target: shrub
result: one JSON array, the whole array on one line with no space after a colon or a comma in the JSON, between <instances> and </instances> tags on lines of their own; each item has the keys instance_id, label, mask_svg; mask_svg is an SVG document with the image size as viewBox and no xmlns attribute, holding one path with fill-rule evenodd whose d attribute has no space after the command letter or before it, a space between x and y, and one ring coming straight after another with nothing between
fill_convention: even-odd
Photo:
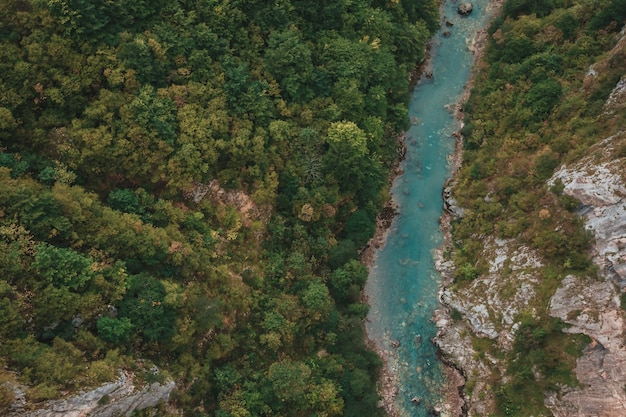
<instances>
[{"instance_id":1,"label":"shrub","mask_svg":"<svg viewBox=\"0 0 626 417\"><path fill-rule=\"evenodd\" d=\"M455 276L456 281L472 281L479 277L479 272L477 268L473 266L469 263L465 263L462 267L457 268Z\"/></svg>"},{"instance_id":2,"label":"shrub","mask_svg":"<svg viewBox=\"0 0 626 417\"><path fill-rule=\"evenodd\" d=\"M111 208L127 213L136 214L142 214L144 211L139 201L137 194L132 189L115 189L110 192L108 197L107 202Z\"/></svg>"},{"instance_id":3,"label":"shrub","mask_svg":"<svg viewBox=\"0 0 626 417\"><path fill-rule=\"evenodd\" d=\"M133 327L131 321L127 318L118 319L109 317L101 317L97 323L98 335L104 340L116 344L120 344L126 342L130 338Z\"/></svg>"}]
</instances>

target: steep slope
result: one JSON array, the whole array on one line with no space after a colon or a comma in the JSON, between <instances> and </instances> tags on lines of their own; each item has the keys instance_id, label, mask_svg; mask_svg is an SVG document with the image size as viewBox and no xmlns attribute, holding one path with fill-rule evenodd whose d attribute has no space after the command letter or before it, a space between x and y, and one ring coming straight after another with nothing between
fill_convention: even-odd
<instances>
[{"instance_id":1,"label":"steep slope","mask_svg":"<svg viewBox=\"0 0 626 417\"><path fill-rule=\"evenodd\" d=\"M437 1L338 1L282 0L275 2L232 0L4 0L0 1L0 358L0 415L51 413L131 413L135 406L157 406L159 415L381 416L376 385L381 360L365 346L361 324L368 310L358 296L368 273L358 260L358 250L373 234L376 213L387 201L386 178L397 155L396 138L408 123L409 74L424 55L425 43L438 24ZM120 372L129 378L118 385Z\"/></svg>"},{"instance_id":2,"label":"steep slope","mask_svg":"<svg viewBox=\"0 0 626 417\"><path fill-rule=\"evenodd\" d=\"M593 11L588 2L546 2L546 8L531 7L531 2L504 2L502 17L490 29L490 43L468 105L464 139L464 163L451 189L454 204L449 247L440 259L440 267L449 282L441 297L448 310L435 317L442 328L436 341L446 357L462 371L466 380L464 394L469 415L523 416L538 415L570 416L574 415L617 416L626 413L624 332L623 289L626 238L625 169L624 30L616 33L625 23L619 2L601 2ZM589 43L593 36L597 43L592 47Z\"/></svg>"},{"instance_id":3,"label":"steep slope","mask_svg":"<svg viewBox=\"0 0 626 417\"><path fill-rule=\"evenodd\" d=\"M559 167L550 182L561 181L564 186L563 192L581 202L580 214L585 218L585 227L592 232L595 238L591 254L599 272L599 281L571 276L565 278L550 301L550 314L569 324L568 332L585 334L593 340L576 364L575 374L582 387L565 391L560 398L555 396L548 398L549 406L555 416L588 415L614 417L626 415L626 359L624 311L621 299L625 299L624 290L626 283L626 161L626 131L622 130L623 115L626 111L626 97L624 93L625 78L621 78L607 100L600 120L605 124L617 123L618 129L609 137L590 148L585 157L576 162ZM604 60L598 62L587 74L587 78L596 78L600 67L606 67L608 61L626 48L626 27L621 33L617 45ZM590 79L587 84L593 84L596 80Z\"/></svg>"}]
</instances>

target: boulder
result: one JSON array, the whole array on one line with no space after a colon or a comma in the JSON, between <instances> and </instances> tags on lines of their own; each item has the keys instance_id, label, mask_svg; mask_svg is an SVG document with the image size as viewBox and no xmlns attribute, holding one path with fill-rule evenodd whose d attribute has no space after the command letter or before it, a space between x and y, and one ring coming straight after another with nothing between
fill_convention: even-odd
<instances>
[{"instance_id":1,"label":"boulder","mask_svg":"<svg viewBox=\"0 0 626 417\"><path fill-rule=\"evenodd\" d=\"M459 14L463 16L467 16L472 13L473 9L473 4L469 2L464 2L459 5L459 6L457 10Z\"/></svg>"}]
</instances>

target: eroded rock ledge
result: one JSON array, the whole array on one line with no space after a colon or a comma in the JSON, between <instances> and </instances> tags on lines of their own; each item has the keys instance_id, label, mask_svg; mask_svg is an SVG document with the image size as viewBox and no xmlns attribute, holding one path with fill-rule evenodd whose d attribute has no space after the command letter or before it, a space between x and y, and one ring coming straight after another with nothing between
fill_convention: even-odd
<instances>
[{"instance_id":1,"label":"eroded rock ledge","mask_svg":"<svg viewBox=\"0 0 626 417\"><path fill-rule=\"evenodd\" d=\"M583 205L582 212L585 217L585 227L592 231L595 237L593 260L600 270L600 280L567 276L550 301L550 314L571 325L567 332L585 334L592 338L592 344L578 360L575 371L582 388L569 390L559 397L550 394L546 402L556 417L577 415L614 417L626 415L626 349L624 345L625 327L623 310L620 306L620 294L626 285L626 191L623 178L626 158L610 159L617 146L622 146L626 140L626 134L621 133L608 138L594 147L590 155L571 167L561 167L555 174L551 181L560 180L565 185L564 192L578 199Z\"/></svg>"},{"instance_id":2,"label":"eroded rock ledge","mask_svg":"<svg viewBox=\"0 0 626 417\"><path fill-rule=\"evenodd\" d=\"M163 384L156 382L137 387L132 374L122 371L118 379L90 391L83 392L75 396L64 399L45 402L40 409L32 410L28 408L18 387L14 389L17 398L7 417L111 417L130 416L134 411L156 406L163 402L167 402L171 393L175 386L174 381L168 381Z\"/></svg>"}]
</instances>

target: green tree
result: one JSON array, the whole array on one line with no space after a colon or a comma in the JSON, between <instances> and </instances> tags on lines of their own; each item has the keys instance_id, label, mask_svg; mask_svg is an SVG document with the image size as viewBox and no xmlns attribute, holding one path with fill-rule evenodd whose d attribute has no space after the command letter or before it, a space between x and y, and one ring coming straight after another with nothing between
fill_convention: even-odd
<instances>
[{"instance_id":1,"label":"green tree","mask_svg":"<svg viewBox=\"0 0 626 417\"><path fill-rule=\"evenodd\" d=\"M129 318L124 318L118 319L110 317L102 317L98 319L97 324L98 335L104 340L117 345L123 344L129 340L132 334L133 326Z\"/></svg>"},{"instance_id":2,"label":"green tree","mask_svg":"<svg viewBox=\"0 0 626 417\"><path fill-rule=\"evenodd\" d=\"M120 320L128 319L134 325L134 329L142 334L148 341L157 342L164 342L173 336L175 332L175 315L173 309L165 303L165 288L161 282L146 274L134 275L128 278L128 287L124 298L120 304L119 311Z\"/></svg>"},{"instance_id":3,"label":"green tree","mask_svg":"<svg viewBox=\"0 0 626 417\"><path fill-rule=\"evenodd\" d=\"M360 292L367 278L368 273L366 267L361 263L355 259L352 259L342 267L334 270L330 277L329 282L331 292L334 298L339 302L349 301L350 302L357 302L360 296Z\"/></svg>"},{"instance_id":4,"label":"green tree","mask_svg":"<svg viewBox=\"0 0 626 417\"><path fill-rule=\"evenodd\" d=\"M268 70L279 82L284 96L299 102L312 97L312 92L308 85L313 71L312 56L312 52L302 38L300 32L293 27L284 31L274 32L270 35L268 42L268 48L266 53L264 62Z\"/></svg>"},{"instance_id":5,"label":"green tree","mask_svg":"<svg viewBox=\"0 0 626 417\"><path fill-rule=\"evenodd\" d=\"M334 304L330 296L329 291L325 284L319 281L313 281L304 292L302 296L302 300L304 304L309 311L309 315L313 320L317 321L325 319L330 313L334 307Z\"/></svg>"},{"instance_id":6,"label":"green tree","mask_svg":"<svg viewBox=\"0 0 626 417\"><path fill-rule=\"evenodd\" d=\"M19 310L19 304L16 303L8 297L0 294L0 337L7 339L16 336L20 332L24 325L24 320ZM5 283L0 280L0 287Z\"/></svg>"},{"instance_id":7,"label":"green tree","mask_svg":"<svg viewBox=\"0 0 626 417\"><path fill-rule=\"evenodd\" d=\"M345 189L359 189L362 184L366 174L364 169L368 162L367 157L368 153L366 133L353 122L343 121L333 123L329 126L326 138L329 148L328 152L325 158L326 169L331 173L333 178Z\"/></svg>"},{"instance_id":8,"label":"green tree","mask_svg":"<svg viewBox=\"0 0 626 417\"><path fill-rule=\"evenodd\" d=\"M533 119L536 121L540 121L544 120L558 103L561 97L562 89L560 83L554 80L545 80L534 85L524 96L525 103L533 112Z\"/></svg>"},{"instance_id":9,"label":"green tree","mask_svg":"<svg viewBox=\"0 0 626 417\"><path fill-rule=\"evenodd\" d=\"M280 408L286 407L286 409L295 415L296 410L306 410L306 395L309 391L310 385L311 369L305 364L301 362L288 360L282 361L273 363L269 368L269 378L274 394L281 405Z\"/></svg>"},{"instance_id":10,"label":"green tree","mask_svg":"<svg viewBox=\"0 0 626 417\"><path fill-rule=\"evenodd\" d=\"M58 248L48 244L41 244L36 247L35 259L33 263L33 267L38 273L43 278L49 283L59 287L66 286L75 291L83 289L88 282L93 276L93 259L81 255L73 250L69 249Z\"/></svg>"},{"instance_id":11,"label":"green tree","mask_svg":"<svg viewBox=\"0 0 626 417\"><path fill-rule=\"evenodd\" d=\"M107 201L110 207L123 212L140 215L144 213L144 209L140 203L138 195L131 189L115 189L110 192Z\"/></svg>"},{"instance_id":12,"label":"green tree","mask_svg":"<svg viewBox=\"0 0 626 417\"><path fill-rule=\"evenodd\" d=\"M174 145L177 135L176 106L168 96L162 97L152 86L143 85L133 99L127 106L123 106L121 110L122 116L132 121L142 127L150 138L154 140L162 140L166 142L170 145Z\"/></svg>"}]
</instances>

